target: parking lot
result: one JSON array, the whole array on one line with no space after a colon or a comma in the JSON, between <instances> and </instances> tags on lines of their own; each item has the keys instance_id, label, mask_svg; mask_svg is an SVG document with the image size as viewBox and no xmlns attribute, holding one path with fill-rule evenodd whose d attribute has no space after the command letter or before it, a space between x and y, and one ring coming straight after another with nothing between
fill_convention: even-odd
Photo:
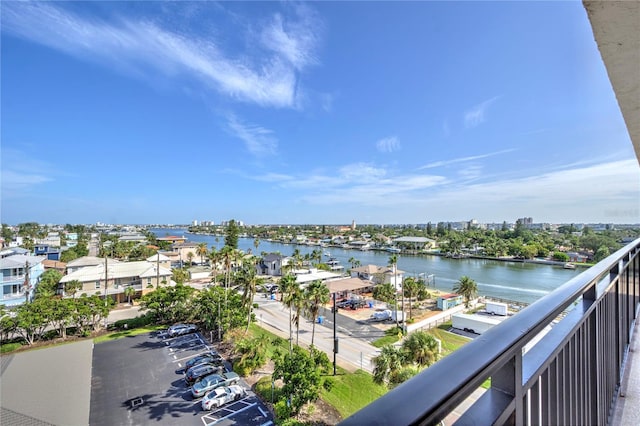
<instances>
[{"instance_id":1,"label":"parking lot","mask_svg":"<svg viewBox=\"0 0 640 426\"><path fill-rule=\"evenodd\" d=\"M199 354L214 349L199 333L190 334L169 339L163 331L124 338L95 345L93 355L92 387L90 417L90 425L136 425L152 423L166 425L251 425L260 426L273 424L272 416L264 405L247 386L243 381L239 382L247 391L247 396L213 411L202 411L199 399L194 399L185 383L183 371L185 362Z\"/></svg>"}]
</instances>

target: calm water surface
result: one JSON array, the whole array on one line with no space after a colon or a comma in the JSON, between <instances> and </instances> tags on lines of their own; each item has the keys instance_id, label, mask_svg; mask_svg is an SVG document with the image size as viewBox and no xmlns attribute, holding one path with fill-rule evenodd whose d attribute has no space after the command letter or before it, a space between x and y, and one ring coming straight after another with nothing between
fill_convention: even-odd
<instances>
[{"instance_id":1,"label":"calm water surface","mask_svg":"<svg viewBox=\"0 0 640 426\"><path fill-rule=\"evenodd\" d=\"M459 278L466 275L477 282L479 294L492 297L497 297L520 302L532 303L580 273L585 269L570 270L557 266L530 264L474 259L451 259L438 256L412 256L398 255L398 269L404 271L406 275L433 274L435 287L440 290L450 291ZM352 267L348 261L352 257L360 261L361 265L373 264L382 266L388 264L390 254L385 252L349 250L330 247L322 249L339 260L346 269ZM224 238L214 236L190 234L184 229L150 229L158 236L174 235L186 237L189 242L206 242L209 248L214 247L221 249L224 245ZM282 244L261 240L257 252L279 252L284 255L292 255L296 248L302 254L311 253L317 247L289 244ZM253 238L239 238L238 245L239 249L246 251L250 250L256 252ZM328 260L325 255L322 260Z\"/></svg>"}]
</instances>

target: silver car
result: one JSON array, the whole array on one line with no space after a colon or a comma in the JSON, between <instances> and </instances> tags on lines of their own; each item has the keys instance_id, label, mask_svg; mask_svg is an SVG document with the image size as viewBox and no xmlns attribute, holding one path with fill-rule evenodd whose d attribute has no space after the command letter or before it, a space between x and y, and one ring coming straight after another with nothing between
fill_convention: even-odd
<instances>
[{"instance_id":1,"label":"silver car","mask_svg":"<svg viewBox=\"0 0 640 426\"><path fill-rule=\"evenodd\" d=\"M246 390L238 385L233 385L226 387L219 387L209 392L202 400L201 405L203 410L210 410L214 408L218 408L227 403L238 400L246 395Z\"/></svg>"}]
</instances>

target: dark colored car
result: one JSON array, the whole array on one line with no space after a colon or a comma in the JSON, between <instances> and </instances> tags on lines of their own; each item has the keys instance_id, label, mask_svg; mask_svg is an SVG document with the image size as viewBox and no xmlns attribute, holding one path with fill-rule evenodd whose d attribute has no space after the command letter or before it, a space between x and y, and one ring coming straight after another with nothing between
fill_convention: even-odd
<instances>
[{"instance_id":1,"label":"dark colored car","mask_svg":"<svg viewBox=\"0 0 640 426\"><path fill-rule=\"evenodd\" d=\"M185 372L194 366L201 364L206 364L223 365L224 360L218 353L212 352L208 352L199 355L189 360L185 364Z\"/></svg>"},{"instance_id":2,"label":"dark colored car","mask_svg":"<svg viewBox=\"0 0 640 426\"><path fill-rule=\"evenodd\" d=\"M220 374L225 372L225 368L222 366L210 364L200 364L193 367L186 371L185 377L185 381L187 386L191 386L203 378L209 375L214 374Z\"/></svg>"}]
</instances>

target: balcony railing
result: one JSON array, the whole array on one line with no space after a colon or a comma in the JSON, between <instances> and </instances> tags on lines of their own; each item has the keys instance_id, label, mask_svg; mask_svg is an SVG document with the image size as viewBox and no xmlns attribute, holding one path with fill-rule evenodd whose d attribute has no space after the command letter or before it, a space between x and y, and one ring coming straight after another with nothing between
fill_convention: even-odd
<instances>
[{"instance_id":1,"label":"balcony railing","mask_svg":"<svg viewBox=\"0 0 640 426\"><path fill-rule=\"evenodd\" d=\"M617 398L640 301L640 238L582 273L551 293L391 391L342 422L343 425L436 425L455 410L460 414L455 425L480 424L555 424L588 425L609 423L613 406ZM462 413L460 405L490 377L492 385ZM567 312L559 322L554 322L563 312Z\"/></svg>"}]
</instances>

